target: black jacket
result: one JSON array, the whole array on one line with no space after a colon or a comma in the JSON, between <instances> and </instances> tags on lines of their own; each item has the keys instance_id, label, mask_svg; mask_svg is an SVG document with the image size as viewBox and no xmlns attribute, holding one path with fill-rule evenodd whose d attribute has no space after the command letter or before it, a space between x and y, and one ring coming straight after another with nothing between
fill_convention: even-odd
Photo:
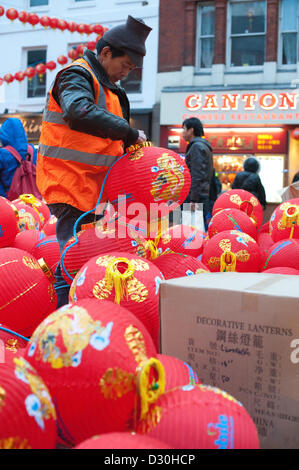
<instances>
[{"instance_id":1,"label":"black jacket","mask_svg":"<svg viewBox=\"0 0 299 470\"><path fill-rule=\"evenodd\" d=\"M137 130L130 127L129 121L130 117L130 105L124 89L110 82L104 69L98 61L96 55L92 52L88 50L84 52L83 57L89 64L101 84L109 89L118 96L123 114L123 118L115 115L95 104L94 100L95 94L93 84L93 80L89 72L82 67L78 66L69 67L57 74L53 89L53 96L55 100L60 106L62 110L64 119L72 130L74 130L106 139L107 138L114 140L123 140L125 148L135 143L139 134Z\"/></svg>"},{"instance_id":2,"label":"black jacket","mask_svg":"<svg viewBox=\"0 0 299 470\"><path fill-rule=\"evenodd\" d=\"M200 202L201 198L209 197L210 185L213 173L213 161L212 148L208 141L201 137L195 137L188 145L186 150L185 161L189 169L191 176L191 186L189 195L186 201L193 202Z\"/></svg>"},{"instance_id":3,"label":"black jacket","mask_svg":"<svg viewBox=\"0 0 299 470\"><path fill-rule=\"evenodd\" d=\"M247 191L251 193L256 196L259 201L264 209L266 206L266 196L264 187L262 183L258 174L253 172L247 171L242 171L236 175L235 179L232 185L232 189L242 189Z\"/></svg>"}]
</instances>

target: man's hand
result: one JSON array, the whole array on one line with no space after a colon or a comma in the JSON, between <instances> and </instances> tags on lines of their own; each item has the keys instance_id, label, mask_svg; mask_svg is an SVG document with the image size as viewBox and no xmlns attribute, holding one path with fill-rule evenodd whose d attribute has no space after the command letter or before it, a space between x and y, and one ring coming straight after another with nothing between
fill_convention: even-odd
<instances>
[{"instance_id":1,"label":"man's hand","mask_svg":"<svg viewBox=\"0 0 299 470\"><path fill-rule=\"evenodd\" d=\"M138 130L139 134L139 136L136 142L139 143L145 142L147 139L147 138L143 130Z\"/></svg>"}]
</instances>

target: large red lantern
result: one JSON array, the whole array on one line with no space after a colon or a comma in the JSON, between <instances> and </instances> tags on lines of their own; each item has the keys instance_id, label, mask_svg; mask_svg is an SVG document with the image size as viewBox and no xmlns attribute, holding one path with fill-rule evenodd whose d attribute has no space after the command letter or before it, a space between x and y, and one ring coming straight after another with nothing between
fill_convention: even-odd
<instances>
[{"instance_id":1,"label":"large red lantern","mask_svg":"<svg viewBox=\"0 0 299 470\"><path fill-rule=\"evenodd\" d=\"M92 27L93 32L97 34L98 35L103 35L104 33L104 29L101 25L97 24Z\"/></svg>"},{"instance_id":2,"label":"large red lantern","mask_svg":"<svg viewBox=\"0 0 299 470\"><path fill-rule=\"evenodd\" d=\"M290 238L299 238L299 198L294 198L280 204L274 211L271 216L269 223L269 231L275 243L276 242L283 239Z\"/></svg>"},{"instance_id":3,"label":"large red lantern","mask_svg":"<svg viewBox=\"0 0 299 470\"><path fill-rule=\"evenodd\" d=\"M33 256L37 259L43 258L50 270L54 273L58 263L60 259L60 251L59 244L57 240L56 235L52 235L50 236L46 236L42 239L37 242L34 247L32 251Z\"/></svg>"},{"instance_id":4,"label":"large red lantern","mask_svg":"<svg viewBox=\"0 0 299 470\"><path fill-rule=\"evenodd\" d=\"M49 16L45 16L47 15L43 16L40 19L40 23L44 28L48 28L50 25L50 20Z\"/></svg>"},{"instance_id":5,"label":"large red lantern","mask_svg":"<svg viewBox=\"0 0 299 470\"><path fill-rule=\"evenodd\" d=\"M216 213L211 219L208 228L208 233L210 239L216 234L221 232L225 230L238 230L242 232L246 233L256 240L257 238L257 232L256 225L250 217L244 212L238 209L231 208L227 208L220 211Z\"/></svg>"},{"instance_id":6,"label":"large red lantern","mask_svg":"<svg viewBox=\"0 0 299 470\"><path fill-rule=\"evenodd\" d=\"M145 435L136 434L135 432L118 432L113 433L109 433L99 436L95 436L84 441L79 444L76 448L81 450L86 449L169 449L170 447L165 443L153 438L151 438Z\"/></svg>"},{"instance_id":7,"label":"large red lantern","mask_svg":"<svg viewBox=\"0 0 299 470\"><path fill-rule=\"evenodd\" d=\"M201 255L203 251L203 243L206 236L205 233L193 226L185 225L174 225L167 230L162 233L161 237L158 237L157 249L160 254L170 252L178 253L182 253L191 256L197 257Z\"/></svg>"},{"instance_id":8,"label":"large red lantern","mask_svg":"<svg viewBox=\"0 0 299 470\"><path fill-rule=\"evenodd\" d=\"M76 60L78 57L78 53L76 49L70 49L68 52L68 57L73 60Z\"/></svg>"},{"instance_id":9,"label":"large red lantern","mask_svg":"<svg viewBox=\"0 0 299 470\"><path fill-rule=\"evenodd\" d=\"M86 46L82 44L78 46L77 46L76 50L77 54L82 56L84 52L84 50Z\"/></svg>"},{"instance_id":10,"label":"large red lantern","mask_svg":"<svg viewBox=\"0 0 299 470\"><path fill-rule=\"evenodd\" d=\"M87 48L92 51L96 49L96 42L94 41L89 41L86 45Z\"/></svg>"},{"instance_id":11,"label":"large red lantern","mask_svg":"<svg viewBox=\"0 0 299 470\"><path fill-rule=\"evenodd\" d=\"M183 158L176 153L170 150L151 146L150 142L130 147L124 156L117 161L112 168L108 176L106 184L106 190L109 200L116 210L130 219L134 218L151 222L160 218L168 214L184 201L189 193L190 183L190 174Z\"/></svg>"},{"instance_id":12,"label":"large red lantern","mask_svg":"<svg viewBox=\"0 0 299 470\"><path fill-rule=\"evenodd\" d=\"M272 268L279 267L287 267L291 268L298 269L299 265L299 239L284 239L286 240L281 240L273 244L267 251L263 261L262 267L262 271Z\"/></svg>"},{"instance_id":13,"label":"large red lantern","mask_svg":"<svg viewBox=\"0 0 299 470\"><path fill-rule=\"evenodd\" d=\"M55 402L58 418L58 426L60 437L66 444L73 446L94 435L110 432L118 432L134 430L134 419L138 418L138 406L146 407L150 398L157 398L164 389L164 369L156 358L156 350L149 334L143 324L129 311L111 302L101 301L94 299L83 299L75 303L64 306L45 319L34 332L26 349L25 357L44 379ZM138 376L142 379L141 404L138 400Z\"/></svg>"},{"instance_id":14,"label":"large red lantern","mask_svg":"<svg viewBox=\"0 0 299 470\"><path fill-rule=\"evenodd\" d=\"M33 250L36 244L40 241L46 237L46 236L43 232L34 230L26 230L19 233L18 233L12 245L11 246L15 248L27 251L29 253L33 254Z\"/></svg>"},{"instance_id":15,"label":"large red lantern","mask_svg":"<svg viewBox=\"0 0 299 470\"><path fill-rule=\"evenodd\" d=\"M0 322L6 325L18 333L24 336L29 337L40 322L49 314L55 310L57 301L55 290L53 286L54 278L47 268L42 260L38 261L26 251L14 248L3 248L0 252Z\"/></svg>"},{"instance_id":16,"label":"large red lantern","mask_svg":"<svg viewBox=\"0 0 299 470\"><path fill-rule=\"evenodd\" d=\"M6 17L12 21L13 21L18 18L18 11L14 8L9 8L6 12Z\"/></svg>"},{"instance_id":17,"label":"large red lantern","mask_svg":"<svg viewBox=\"0 0 299 470\"><path fill-rule=\"evenodd\" d=\"M270 234L266 232L260 232L262 233L258 233L257 240L257 242L260 248L262 257L262 262L264 261L267 251L274 243L274 242Z\"/></svg>"},{"instance_id":18,"label":"large red lantern","mask_svg":"<svg viewBox=\"0 0 299 470\"><path fill-rule=\"evenodd\" d=\"M258 199L254 195L247 191L240 189L233 189L225 192L220 195L215 202L213 208L212 215L214 215L218 212L223 209L230 208L234 208L239 209L243 211L250 217L256 225L257 229L262 225L263 219L263 210L261 205Z\"/></svg>"},{"instance_id":19,"label":"large red lantern","mask_svg":"<svg viewBox=\"0 0 299 470\"><path fill-rule=\"evenodd\" d=\"M236 230L227 230L219 233L209 240L204 249L202 257L202 262L213 272L225 272L229 271L244 272L257 272L260 270L261 262L261 254L259 246L253 238L248 235Z\"/></svg>"},{"instance_id":20,"label":"large red lantern","mask_svg":"<svg viewBox=\"0 0 299 470\"><path fill-rule=\"evenodd\" d=\"M193 275L205 272L210 272L208 268L200 261L196 258L192 256L187 255L178 253L166 253L161 255L152 261L158 268L162 273L165 279L170 279Z\"/></svg>"},{"instance_id":21,"label":"large red lantern","mask_svg":"<svg viewBox=\"0 0 299 470\"><path fill-rule=\"evenodd\" d=\"M25 11L21 11L19 14L18 18L20 22L21 21L24 24L28 21L29 15L30 14Z\"/></svg>"},{"instance_id":22,"label":"large red lantern","mask_svg":"<svg viewBox=\"0 0 299 470\"><path fill-rule=\"evenodd\" d=\"M34 209L40 220L42 228L44 225L49 219L51 215L50 211L46 203L43 201L37 198L31 194L21 194L17 200L13 201L16 205L20 203L22 203L26 204L30 206Z\"/></svg>"},{"instance_id":23,"label":"large red lantern","mask_svg":"<svg viewBox=\"0 0 299 470\"><path fill-rule=\"evenodd\" d=\"M33 27L39 23L40 21L40 19L37 14L33 13L30 13L28 17L28 23L30 23Z\"/></svg>"},{"instance_id":24,"label":"large red lantern","mask_svg":"<svg viewBox=\"0 0 299 470\"><path fill-rule=\"evenodd\" d=\"M6 74L5 74L3 78L4 78L4 81L8 84L13 82L15 78L12 74L8 73Z\"/></svg>"},{"instance_id":25,"label":"large red lantern","mask_svg":"<svg viewBox=\"0 0 299 470\"><path fill-rule=\"evenodd\" d=\"M148 411L138 423L137 432L153 437L167 443L172 449L259 449L259 443L258 434L254 423L247 411L236 399L220 389L200 384L198 385L189 385L169 391L159 397L157 401L150 406Z\"/></svg>"},{"instance_id":26,"label":"large red lantern","mask_svg":"<svg viewBox=\"0 0 299 470\"><path fill-rule=\"evenodd\" d=\"M7 247L11 245L14 241L19 231L18 225L18 221L19 215L17 210L12 203L9 203L7 199L3 197L0 197L0 248Z\"/></svg>"},{"instance_id":27,"label":"large red lantern","mask_svg":"<svg viewBox=\"0 0 299 470\"><path fill-rule=\"evenodd\" d=\"M63 55L62 55L57 58L57 62L61 65L65 65L68 61L67 57Z\"/></svg>"},{"instance_id":28,"label":"large red lantern","mask_svg":"<svg viewBox=\"0 0 299 470\"><path fill-rule=\"evenodd\" d=\"M43 227L43 231L46 235L50 236L51 235L56 235L56 228L57 218L53 215L51 215L49 219L45 224Z\"/></svg>"},{"instance_id":29,"label":"large red lantern","mask_svg":"<svg viewBox=\"0 0 299 470\"><path fill-rule=\"evenodd\" d=\"M44 219L43 215L38 211L38 209L25 202L20 199L15 199L13 203L17 209L19 214L19 222L18 220L19 231L28 230L36 230L40 231L43 225Z\"/></svg>"},{"instance_id":30,"label":"large red lantern","mask_svg":"<svg viewBox=\"0 0 299 470\"><path fill-rule=\"evenodd\" d=\"M0 449L54 449L56 445L57 434L56 427L56 413L54 405L48 389L42 379L28 362L22 357L16 357L14 360L14 366L7 366L0 363L0 411L1 415L0 428Z\"/></svg>"},{"instance_id":31,"label":"large red lantern","mask_svg":"<svg viewBox=\"0 0 299 470\"><path fill-rule=\"evenodd\" d=\"M72 283L70 291L70 301L75 301L84 298L94 297L100 300L109 300L121 305L129 310L145 325L152 337L158 350L159 324L159 289L160 283L164 280L163 275L157 267L151 262L145 259L127 252L112 252L107 254L93 257L86 263L82 267L77 274Z\"/></svg>"},{"instance_id":32,"label":"large red lantern","mask_svg":"<svg viewBox=\"0 0 299 470\"><path fill-rule=\"evenodd\" d=\"M157 354L157 358L160 361L164 368L165 376L165 391L171 390L178 387L182 387L188 385L192 386L196 384L201 383L195 371L191 367L190 365L179 359L173 356L162 354Z\"/></svg>"}]
</instances>

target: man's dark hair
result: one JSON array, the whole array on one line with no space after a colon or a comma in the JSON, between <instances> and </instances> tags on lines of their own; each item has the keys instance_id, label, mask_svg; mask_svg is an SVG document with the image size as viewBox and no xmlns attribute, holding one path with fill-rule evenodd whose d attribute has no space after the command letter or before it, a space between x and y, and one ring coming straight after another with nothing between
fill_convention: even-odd
<instances>
[{"instance_id":1,"label":"man's dark hair","mask_svg":"<svg viewBox=\"0 0 299 470\"><path fill-rule=\"evenodd\" d=\"M198 118L189 118L185 120L184 120L182 125L184 128L184 126L188 129L193 128L194 132L194 135L199 137L204 136L204 132L202 123L201 122Z\"/></svg>"},{"instance_id":2,"label":"man's dark hair","mask_svg":"<svg viewBox=\"0 0 299 470\"><path fill-rule=\"evenodd\" d=\"M119 57L125 55L125 52L118 49L114 47L109 44L102 38L100 38L96 45L97 54L99 55L104 47L108 46L110 49L112 53L112 58Z\"/></svg>"},{"instance_id":3,"label":"man's dark hair","mask_svg":"<svg viewBox=\"0 0 299 470\"><path fill-rule=\"evenodd\" d=\"M243 166L244 170L249 172L256 173L260 170L260 165L259 161L255 158L253 157L249 157L244 161Z\"/></svg>"},{"instance_id":4,"label":"man's dark hair","mask_svg":"<svg viewBox=\"0 0 299 470\"><path fill-rule=\"evenodd\" d=\"M294 176L292 180L292 183L299 181L299 170Z\"/></svg>"}]
</instances>

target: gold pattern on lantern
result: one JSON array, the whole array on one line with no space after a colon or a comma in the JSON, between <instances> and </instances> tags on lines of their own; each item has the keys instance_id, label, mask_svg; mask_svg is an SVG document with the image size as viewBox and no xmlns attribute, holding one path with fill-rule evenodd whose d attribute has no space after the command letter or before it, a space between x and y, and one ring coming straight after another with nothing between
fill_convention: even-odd
<instances>
[{"instance_id":1,"label":"gold pattern on lantern","mask_svg":"<svg viewBox=\"0 0 299 470\"><path fill-rule=\"evenodd\" d=\"M100 391L106 399L113 399L115 400L135 389L134 374L117 368L108 368L105 373L101 378L99 382Z\"/></svg>"},{"instance_id":2,"label":"gold pattern on lantern","mask_svg":"<svg viewBox=\"0 0 299 470\"><path fill-rule=\"evenodd\" d=\"M142 332L140 332L137 328L132 325L131 325L126 328L124 335L127 345L131 351L134 356L137 363L140 364L145 361L147 360L146 349L144 338Z\"/></svg>"},{"instance_id":3,"label":"gold pattern on lantern","mask_svg":"<svg viewBox=\"0 0 299 470\"><path fill-rule=\"evenodd\" d=\"M0 439L0 450L3 449L31 449L31 447L27 439L22 439L18 437L8 437L10 438Z\"/></svg>"},{"instance_id":4,"label":"gold pattern on lantern","mask_svg":"<svg viewBox=\"0 0 299 470\"><path fill-rule=\"evenodd\" d=\"M247 262L250 258L250 253L246 250L240 250L236 253L231 252L231 241L228 239L224 239L219 242L219 246L223 252L221 256L219 257L212 256L208 261L208 265L212 268L217 269L220 267L221 271L235 271L236 263L237 260L241 262ZM246 234L240 233L236 231L240 237L244 240L249 241L254 241L250 236ZM229 262L224 255L228 255Z\"/></svg>"},{"instance_id":5,"label":"gold pattern on lantern","mask_svg":"<svg viewBox=\"0 0 299 470\"><path fill-rule=\"evenodd\" d=\"M0 311L2 310L12 303L17 300L31 290L38 285L38 283L34 283L34 284L24 291L16 296L5 304L1 306L0 307Z\"/></svg>"},{"instance_id":6,"label":"gold pattern on lantern","mask_svg":"<svg viewBox=\"0 0 299 470\"><path fill-rule=\"evenodd\" d=\"M148 291L144 285L134 277L133 279L127 281L126 288L127 296L126 300L130 299L131 300L139 303L145 301L148 296ZM113 291L113 285L110 285L105 278L96 283L93 288L92 293L93 291L93 296L101 300L108 299L111 295Z\"/></svg>"},{"instance_id":7,"label":"gold pattern on lantern","mask_svg":"<svg viewBox=\"0 0 299 470\"><path fill-rule=\"evenodd\" d=\"M145 260L131 259L130 262L134 267L136 271L145 271L150 269L148 264ZM96 261L97 266L107 267L110 262L115 259L117 259L113 256L109 255L103 255L105 256L100 256Z\"/></svg>"},{"instance_id":8,"label":"gold pattern on lantern","mask_svg":"<svg viewBox=\"0 0 299 470\"><path fill-rule=\"evenodd\" d=\"M128 156L130 157L128 157L130 161L134 161L138 160L142 157L144 156L144 152L140 149L137 149L137 150L133 152L133 153Z\"/></svg>"},{"instance_id":9,"label":"gold pattern on lantern","mask_svg":"<svg viewBox=\"0 0 299 470\"><path fill-rule=\"evenodd\" d=\"M6 394L5 390L0 386L0 412L1 410L2 409L4 405L4 401Z\"/></svg>"},{"instance_id":10,"label":"gold pattern on lantern","mask_svg":"<svg viewBox=\"0 0 299 470\"><path fill-rule=\"evenodd\" d=\"M163 153L157 160L157 165L158 169L157 176L154 180L153 179L151 193L155 201L167 201L171 200L176 201L179 199L185 180L184 175L181 170L181 166L176 160L176 159L167 153Z\"/></svg>"},{"instance_id":11,"label":"gold pattern on lantern","mask_svg":"<svg viewBox=\"0 0 299 470\"><path fill-rule=\"evenodd\" d=\"M16 352L17 352L20 347L19 341L16 339L11 338L9 339L8 339L5 345L5 347L6 349L11 351L15 353Z\"/></svg>"},{"instance_id":12,"label":"gold pattern on lantern","mask_svg":"<svg viewBox=\"0 0 299 470\"><path fill-rule=\"evenodd\" d=\"M166 244L170 243L170 242L172 238L170 234L162 234L161 239L160 239L162 243L162 244Z\"/></svg>"},{"instance_id":13,"label":"gold pattern on lantern","mask_svg":"<svg viewBox=\"0 0 299 470\"><path fill-rule=\"evenodd\" d=\"M40 266L38 262L34 259L27 256L23 256L22 262L28 267L31 269L40 269Z\"/></svg>"}]
</instances>

